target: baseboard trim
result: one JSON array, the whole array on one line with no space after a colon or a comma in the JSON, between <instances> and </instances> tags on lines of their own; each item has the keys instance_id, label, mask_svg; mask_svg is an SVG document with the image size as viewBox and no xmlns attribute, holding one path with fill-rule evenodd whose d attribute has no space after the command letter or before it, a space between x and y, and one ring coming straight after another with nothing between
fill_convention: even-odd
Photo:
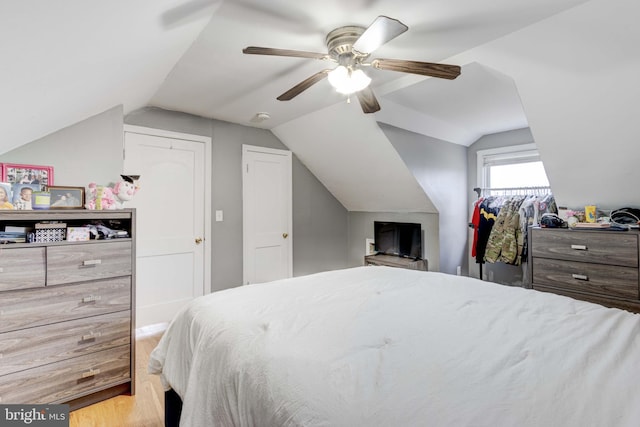
<instances>
[{"instance_id":1,"label":"baseboard trim","mask_svg":"<svg viewBox=\"0 0 640 427\"><path fill-rule=\"evenodd\" d=\"M136 329L135 332L136 339L144 338L148 337L162 334L166 330L168 326L168 322L159 323L145 326Z\"/></svg>"}]
</instances>

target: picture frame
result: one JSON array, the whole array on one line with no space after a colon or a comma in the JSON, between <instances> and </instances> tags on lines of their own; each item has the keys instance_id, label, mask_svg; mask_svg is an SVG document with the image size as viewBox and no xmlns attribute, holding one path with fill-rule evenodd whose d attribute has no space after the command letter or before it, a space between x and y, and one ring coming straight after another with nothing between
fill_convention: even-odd
<instances>
[{"instance_id":1,"label":"picture frame","mask_svg":"<svg viewBox=\"0 0 640 427\"><path fill-rule=\"evenodd\" d=\"M13 205L11 203L12 197L11 184L6 182L0 182L0 209L13 209Z\"/></svg>"},{"instance_id":2,"label":"picture frame","mask_svg":"<svg viewBox=\"0 0 640 427\"><path fill-rule=\"evenodd\" d=\"M49 186L45 189L50 193L50 209L83 209L85 202L85 187L54 186Z\"/></svg>"},{"instance_id":3,"label":"picture frame","mask_svg":"<svg viewBox=\"0 0 640 427\"><path fill-rule=\"evenodd\" d=\"M12 184L32 184L40 186L40 190L46 186L50 186L54 184L54 172L52 166L32 165L28 164L0 163L1 181Z\"/></svg>"},{"instance_id":4,"label":"picture frame","mask_svg":"<svg viewBox=\"0 0 640 427\"><path fill-rule=\"evenodd\" d=\"M33 193L41 190L41 184L18 184L20 183L11 185L12 191L12 195L11 202L16 210L32 210L32 201Z\"/></svg>"}]
</instances>

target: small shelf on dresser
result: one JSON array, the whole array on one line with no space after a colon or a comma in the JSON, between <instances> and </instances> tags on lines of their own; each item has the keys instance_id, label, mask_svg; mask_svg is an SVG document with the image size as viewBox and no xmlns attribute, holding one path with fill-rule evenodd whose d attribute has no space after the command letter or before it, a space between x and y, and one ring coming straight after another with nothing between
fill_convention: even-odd
<instances>
[{"instance_id":1,"label":"small shelf on dresser","mask_svg":"<svg viewBox=\"0 0 640 427\"><path fill-rule=\"evenodd\" d=\"M386 266L409 269L424 271L428 271L428 263L426 259L420 259L416 260L412 258L408 258L391 255L381 254L374 255L369 255L364 257L364 261L365 265L369 265Z\"/></svg>"},{"instance_id":2,"label":"small shelf on dresser","mask_svg":"<svg viewBox=\"0 0 640 427\"><path fill-rule=\"evenodd\" d=\"M135 326L135 209L101 211L75 210L0 211L0 229L10 226L33 228L36 223L57 222L72 226L81 226L98 222L117 225L128 232L129 237L103 240L21 243L7 243L0 246L0 353L2 357L0 368L0 401L4 404L45 404L68 403L72 410L121 394L134 394Z\"/></svg>"},{"instance_id":3,"label":"small shelf on dresser","mask_svg":"<svg viewBox=\"0 0 640 427\"><path fill-rule=\"evenodd\" d=\"M564 229L547 229L532 227L529 231L529 257L528 262L530 287L536 290L554 293L611 307L623 309L634 312L640 312L639 235L637 231L580 230Z\"/></svg>"}]
</instances>

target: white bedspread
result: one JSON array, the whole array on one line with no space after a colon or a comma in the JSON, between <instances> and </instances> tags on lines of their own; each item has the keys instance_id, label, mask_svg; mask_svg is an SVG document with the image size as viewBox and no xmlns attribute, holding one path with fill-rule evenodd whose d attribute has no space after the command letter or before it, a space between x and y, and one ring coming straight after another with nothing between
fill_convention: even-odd
<instances>
[{"instance_id":1,"label":"white bedspread","mask_svg":"<svg viewBox=\"0 0 640 427\"><path fill-rule=\"evenodd\" d=\"M174 389L183 399L182 426L456 426L518 427L527 426L634 426L640 426L640 316L550 294L492 284L464 277L383 267L360 267L226 290L198 298L173 321L151 356L149 371L160 374L164 384Z\"/></svg>"}]
</instances>

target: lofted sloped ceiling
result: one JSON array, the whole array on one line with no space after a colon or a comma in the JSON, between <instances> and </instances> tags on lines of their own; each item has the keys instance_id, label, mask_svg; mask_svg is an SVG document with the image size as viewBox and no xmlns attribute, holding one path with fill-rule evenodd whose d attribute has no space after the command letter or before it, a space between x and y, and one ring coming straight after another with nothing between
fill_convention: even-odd
<instances>
[{"instance_id":1,"label":"lofted sloped ceiling","mask_svg":"<svg viewBox=\"0 0 640 427\"><path fill-rule=\"evenodd\" d=\"M340 152L332 155L354 159L350 166L367 173L368 166L388 161L390 144L374 129L376 120L453 143L468 145L481 135L526 126L527 120L518 104L513 81L487 65L461 56L462 77L452 81L367 69L383 110L373 115L362 115L357 102L346 104L345 97L331 90L327 81L318 83L289 102L279 102L274 98L310 75L328 66L325 61L241 54L242 48L251 45L326 52L325 35L336 27L347 25L367 26L380 14L404 21L410 30L378 49L373 56L445 63L451 58L585 3L589 0L313 0L152 0L93 2L82 0L8 0L0 3L0 80L2 87L0 154L122 103L125 114L148 105L273 130L337 196L347 207L391 210L394 206L429 211L434 209L427 196L406 195L402 202L381 191L374 197L364 180L353 178L337 181L337 164L327 153L330 145L318 146L319 139L352 142L375 138L375 150L368 146L340 143ZM388 174L407 178L407 189L418 185L406 173L406 168L394 160ZM262 122L254 121L257 112L267 112L271 118ZM371 196L368 205L363 202L363 195Z\"/></svg>"},{"instance_id":2,"label":"lofted sloped ceiling","mask_svg":"<svg viewBox=\"0 0 640 427\"><path fill-rule=\"evenodd\" d=\"M432 62L441 62L454 55L483 44L582 3L588 0L492 0L481 2L473 0L310 0L302 2L293 0L238 0L232 1L210 0L217 5L210 22L183 56L150 101L150 105L243 124L270 129L345 100L345 96L335 92L324 79L290 101L279 102L276 97L316 72L334 66L324 61L297 58L241 54L246 46L260 46L326 53L325 37L331 30L344 25L368 26L379 15L386 15L400 20L409 27L408 31L378 49L372 57L404 59ZM511 122L485 120L496 110L495 116L512 104L514 84L496 79L477 65L464 70L465 80L449 82L407 74L369 68L365 71L373 78L372 88L378 96L384 112L376 113L390 119L397 105L400 117L409 111L417 120L442 122L440 139L467 145L486 133L500 132L527 125L521 109L512 114L522 115ZM466 91L471 87L483 87L485 91L494 93L491 104L477 98L478 90ZM254 115L259 112L268 112L271 119L257 124ZM468 121L473 112L488 112L484 117ZM186 4L201 4L207 0L190 0ZM424 102L434 95L437 102Z\"/></svg>"},{"instance_id":3,"label":"lofted sloped ceiling","mask_svg":"<svg viewBox=\"0 0 640 427\"><path fill-rule=\"evenodd\" d=\"M122 0L100 1L68 0L7 0L0 2L0 128L0 154L32 141L118 105L123 105L126 112L145 106L161 86L165 78L209 21L214 5L208 5L189 20L170 30L162 25L162 13L179 3L174 0Z\"/></svg>"},{"instance_id":4,"label":"lofted sloped ceiling","mask_svg":"<svg viewBox=\"0 0 640 427\"><path fill-rule=\"evenodd\" d=\"M437 209L426 195L375 121L372 116L362 114L360 107L356 102L348 103L342 102L288 122L272 129L273 133L286 144L299 158L343 205L348 211L389 212L421 212L436 213ZM332 125L346 119L351 126Z\"/></svg>"}]
</instances>

